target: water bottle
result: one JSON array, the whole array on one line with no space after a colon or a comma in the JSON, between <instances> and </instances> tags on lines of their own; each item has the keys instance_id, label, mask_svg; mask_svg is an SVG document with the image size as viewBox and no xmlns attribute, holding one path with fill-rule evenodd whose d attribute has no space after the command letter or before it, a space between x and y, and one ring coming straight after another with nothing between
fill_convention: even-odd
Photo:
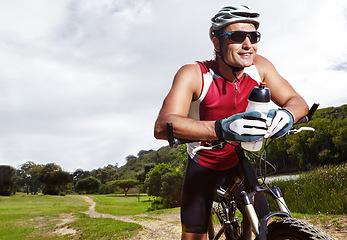
<instances>
[{"instance_id":1,"label":"water bottle","mask_svg":"<svg viewBox=\"0 0 347 240\"><path fill-rule=\"evenodd\" d=\"M270 100L271 97L269 88L264 87L265 83L261 82L259 86L258 87L254 87L250 93L248 99L248 104L245 112L256 111L260 112L266 115L267 116L268 111L268 107ZM255 141L249 142L242 142L241 145L243 149L250 151L259 151L262 147L263 141L263 137L260 139Z\"/></svg>"}]
</instances>

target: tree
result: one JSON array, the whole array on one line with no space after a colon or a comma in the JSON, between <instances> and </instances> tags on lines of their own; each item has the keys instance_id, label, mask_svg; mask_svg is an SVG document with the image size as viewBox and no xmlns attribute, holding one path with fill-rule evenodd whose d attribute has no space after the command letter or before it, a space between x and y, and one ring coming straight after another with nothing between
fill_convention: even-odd
<instances>
[{"instance_id":1,"label":"tree","mask_svg":"<svg viewBox=\"0 0 347 240\"><path fill-rule=\"evenodd\" d=\"M37 194L42 188L42 184L39 180L39 177L43 168L43 165L39 164L35 164L34 162L30 161L28 161L20 166L18 170L17 169L18 175L18 185L24 189L24 192L33 194Z\"/></svg>"},{"instance_id":2,"label":"tree","mask_svg":"<svg viewBox=\"0 0 347 240\"><path fill-rule=\"evenodd\" d=\"M83 171L83 169L77 169L73 174L73 179L74 185L79 181L83 179L91 176L91 173L88 171Z\"/></svg>"},{"instance_id":3,"label":"tree","mask_svg":"<svg viewBox=\"0 0 347 240\"><path fill-rule=\"evenodd\" d=\"M10 196L15 190L15 175L16 171L15 168L12 167L7 165L0 165L0 195L5 196Z\"/></svg>"},{"instance_id":4,"label":"tree","mask_svg":"<svg viewBox=\"0 0 347 240\"><path fill-rule=\"evenodd\" d=\"M37 165L30 169L29 169L25 172L26 178L28 182L27 183L29 187L29 191L30 193L35 195L36 194L42 189L42 184L39 180L39 177L43 168L43 166L41 165Z\"/></svg>"},{"instance_id":5,"label":"tree","mask_svg":"<svg viewBox=\"0 0 347 240\"><path fill-rule=\"evenodd\" d=\"M127 163L128 162L133 159L136 159L136 156L132 155L128 155L126 158Z\"/></svg>"},{"instance_id":6,"label":"tree","mask_svg":"<svg viewBox=\"0 0 347 240\"><path fill-rule=\"evenodd\" d=\"M39 177L39 181L43 183L44 185L43 193L46 194L57 195L61 192L64 191L67 186L68 183L72 183L72 176L70 173L62 171L61 167L53 163L49 163L44 166L41 173Z\"/></svg>"},{"instance_id":7,"label":"tree","mask_svg":"<svg viewBox=\"0 0 347 240\"><path fill-rule=\"evenodd\" d=\"M169 172L165 174L162 177L162 196L164 200L164 205L167 206L172 207L176 207L180 206L181 200L181 191L183 180L183 173L178 171L172 171L174 172Z\"/></svg>"},{"instance_id":8,"label":"tree","mask_svg":"<svg viewBox=\"0 0 347 240\"><path fill-rule=\"evenodd\" d=\"M144 183L146 178L147 173L153 168L155 167L155 164L153 163L149 163L151 164L145 164L143 167L143 171L141 171L136 174L136 178L139 182Z\"/></svg>"},{"instance_id":9,"label":"tree","mask_svg":"<svg viewBox=\"0 0 347 240\"><path fill-rule=\"evenodd\" d=\"M100 185L99 192L101 194L108 194L115 193L117 189L116 181L117 181L117 180L114 181L110 181Z\"/></svg>"},{"instance_id":10,"label":"tree","mask_svg":"<svg viewBox=\"0 0 347 240\"><path fill-rule=\"evenodd\" d=\"M116 185L120 187L122 189L123 189L125 196L127 196L128 191L132 188L133 188L139 184L139 182L137 180L133 179L128 179L124 180L118 180L116 181Z\"/></svg>"},{"instance_id":11,"label":"tree","mask_svg":"<svg viewBox=\"0 0 347 240\"><path fill-rule=\"evenodd\" d=\"M101 181L102 184L105 184L107 182L117 180L118 178L117 170L116 169L109 166L107 166L102 169L94 171L94 172L93 176Z\"/></svg>"},{"instance_id":12,"label":"tree","mask_svg":"<svg viewBox=\"0 0 347 240\"><path fill-rule=\"evenodd\" d=\"M140 150L137 155L138 157L147 155L148 154L153 151L152 149L150 150Z\"/></svg>"},{"instance_id":13,"label":"tree","mask_svg":"<svg viewBox=\"0 0 347 240\"><path fill-rule=\"evenodd\" d=\"M93 194L98 193L101 184L100 180L99 180L94 177L88 177L82 179L77 182L75 187L75 191L79 193Z\"/></svg>"},{"instance_id":14,"label":"tree","mask_svg":"<svg viewBox=\"0 0 347 240\"><path fill-rule=\"evenodd\" d=\"M161 196L162 194L162 176L168 172L170 172L172 168L172 164L166 163L168 164L162 163L156 166L149 171L146 177L145 184L145 186L147 190L148 195L153 196Z\"/></svg>"},{"instance_id":15,"label":"tree","mask_svg":"<svg viewBox=\"0 0 347 240\"><path fill-rule=\"evenodd\" d=\"M163 200L164 207L176 207L180 205L181 190L183 179L183 173L179 171L179 168L174 169L170 163L165 164L161 163L156 166L149 171L146 177L145 184L147 191L148 195L153 196L161 197Z\"/></svg>"},{"instance_id":16,"label":"tree","mask_svg":"<svg viewBox=\"0 0 347 240\"><path fill-rule=\"evenodd\" d=\"M302 132L296 135L292 135L277 139L271 144L267 150L267 160L269 160L278 168L283 171L291 170L296 171L310 169L321 165L336 164L341 164L346 161L347 153L347 104L340 107L334 107L322 109L318 109L310 122L306 124L294 126L298 128L305 126L313 127L316 131L312 132Z\"/></svg>"}]
</instances>

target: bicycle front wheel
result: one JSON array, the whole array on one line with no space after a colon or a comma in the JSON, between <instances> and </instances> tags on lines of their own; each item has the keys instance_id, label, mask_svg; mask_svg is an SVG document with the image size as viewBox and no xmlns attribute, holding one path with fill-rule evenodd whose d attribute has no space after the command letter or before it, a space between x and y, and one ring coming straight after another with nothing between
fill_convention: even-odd
<instances>
[{"instance_id":1,"label":"bicycle front wheel","mask_svg":"<svg viewBox=\"0 0 347 240\"><path fill-rule=\"evenodd\" d=\"M333 240L333 238L328 235L318 228L306 222L294 218L288 217L284 217L286 218L281 218L276 220L270 224L269 224L268 228L268 232L267 239L274 240Z\"/></svg>"}]
</instances>

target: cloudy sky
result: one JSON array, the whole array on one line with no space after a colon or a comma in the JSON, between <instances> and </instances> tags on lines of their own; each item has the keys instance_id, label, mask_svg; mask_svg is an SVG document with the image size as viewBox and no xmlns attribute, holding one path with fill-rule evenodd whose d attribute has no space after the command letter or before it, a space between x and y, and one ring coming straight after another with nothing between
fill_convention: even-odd
<instances>
[{"instance_id":1,"label":"cloudy sky","mask_svg":"<svg viewBox=\"0 0 347 240\"><path fill-rule=\"evenodd\" d=\"M74 171L78 168L90 170L112 164L124 165L126 156L135 155L141 150L156 149L168 144L164 141L155 140L153 136L153 126L162 102L170 87L175 72L184 64L212 58L213 50L208 34L211 17L222 7L233 4L245 4L261 13L261 39L258 52L273 62L277 69L311 105L315 102L321 103L321 107L338 106L347 103L347 2L339 0L286 0L282 1L270 0L227 1L223 0L88 0L0 0L0 163L17 167L21 164L30 161L40 164L55 162L67 171Z\"/></svg>"}]
</instances>

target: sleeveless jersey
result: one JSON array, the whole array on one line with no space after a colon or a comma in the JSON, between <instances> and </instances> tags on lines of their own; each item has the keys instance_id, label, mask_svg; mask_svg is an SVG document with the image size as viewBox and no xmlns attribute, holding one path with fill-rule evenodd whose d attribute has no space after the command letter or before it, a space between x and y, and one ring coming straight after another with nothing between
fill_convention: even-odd
<instances>
[{"instance_id":1,"label":"sleeveless jersey","mask_svg":"<svg viewBox=\"0 0 347 240\"><path fill-rule=\"evenodd\" d=\"M248 103L248 96L253 87L258 86L261 79L255 65L245 68L243 76L239 78L239 82L231 82L222 78L219 74L218 66L216 60L209 60L211 61L197 62L200 67L202 75L202 90L199 99L195 101L192 101L188 117L198 120L207 121L214 121L225 118L238 113L244 112ZM195 161L201 165L214 170L226 170L231 168L238 163L238 158L234 148L236 148L228 143L223 149L206 150L206 148L195 153L194 150L197 146L204 145L207 142L196 142L187 144L188 155Z\"/></svg>"}]
</instances>

